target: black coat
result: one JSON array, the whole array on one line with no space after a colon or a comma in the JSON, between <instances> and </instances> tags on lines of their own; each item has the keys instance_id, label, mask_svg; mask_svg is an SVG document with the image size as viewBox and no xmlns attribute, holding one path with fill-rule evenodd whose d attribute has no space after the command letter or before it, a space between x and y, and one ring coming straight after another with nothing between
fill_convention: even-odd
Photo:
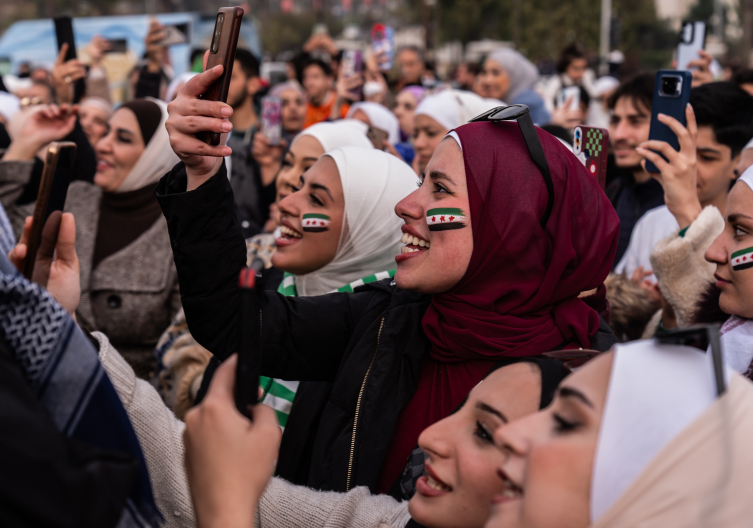
<instances>
[{"instance_id":1,"label":"black coat","mask_svg":"<svg viewBox=\"0 0 753 528\"><path fill-rule=\"evenodd\" d=\"M333 384L318 425L299 434L315 434L308 483L317 489L343 491L362 485L374 491L401 412L416 391L422 356L429 346L421 322L431 297L402 289L385 280L365 285L352 294L338 293L315 297L286 297L275 292L257 290L256 307L260 313L261 374L286 380L325 381ZM238 274L246 259L245 245L239 224L233 212L233 196L224 169L196 190L186 194L185 168L180 163L158 183L156 191L168 224L187 322L194 338L221 360L237 350L239 293L237 286ZM618 341L604 323L591 346L599 350L606 350ZM291 412L286 434L296 421Z\"/></svg>"}]
</instances>

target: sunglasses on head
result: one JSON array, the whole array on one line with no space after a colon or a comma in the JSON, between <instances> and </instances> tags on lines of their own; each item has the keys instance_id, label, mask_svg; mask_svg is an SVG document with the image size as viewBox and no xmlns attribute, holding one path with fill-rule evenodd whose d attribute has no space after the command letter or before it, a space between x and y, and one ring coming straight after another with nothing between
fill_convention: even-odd
<instances>
[{"instance_id":1,"label":"sunglasses on head","mask_svg":"<svg viewBox=\"0 0 753 528\"><path fill-rule=\"evenodd\" d=\"M470 120L469 122L484 122L517 121L530 155L542 174L544 178L548 193L548 200L546 209L540 221L540 225L544 230L553 207L554 193L552 179L542 146L529 113L529 106L521 104L496 107Z\"/></svg>"}]
</instances>

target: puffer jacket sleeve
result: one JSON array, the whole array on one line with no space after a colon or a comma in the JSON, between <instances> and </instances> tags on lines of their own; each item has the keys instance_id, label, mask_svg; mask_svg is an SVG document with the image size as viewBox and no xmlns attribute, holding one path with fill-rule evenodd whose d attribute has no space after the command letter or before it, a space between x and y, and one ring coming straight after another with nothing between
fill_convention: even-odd
<instances>
[{"instance_id":1,"label":"puffer jacket sleeve","mask_svg":"<svg viewBox=\"0 0 753 528\"><path fill-rule=\"evenodd\" d=\"M36 202L19 206L16 202L23 192L25 186L30 179L35 160L28 161L0 161L0 202L5 209L17 240L19 240L26 216L32 216Z\"/></svg>"},{"instance_id":2,"label":"puffer jacket sleeve","mask_svg":"<svg viewBox=\"0 0 753 528\"><path fill-rule=\"evenodd\" d=\"M155 389L147 382L136 377L134 371L121 355L114 349L105 335L95 331L92 335L99 343L99 357L128 414L139 440L148 468L156 503L165 518L165 528L193 527L196 523L184 466L184 446L182 437L184 426L164 404Z\"/></svg>"},{"instance_id":3,"label":"puffer jacket sleeve","mask_svg":"<svg viewBox=\"0 0 753 528\"><path fill-rule=\"evenodd\" d=\"M664 239L655 246L650 257L652 268L664 297L672 306L676 314L678 326L682 328L692 324L696 306L703 292L714 279L715 265L706 261L704 257L705 252L724 228L724 219L716 206L707 206L687 229L683 237L676 233Z\"/></svg>"}]
</instances>

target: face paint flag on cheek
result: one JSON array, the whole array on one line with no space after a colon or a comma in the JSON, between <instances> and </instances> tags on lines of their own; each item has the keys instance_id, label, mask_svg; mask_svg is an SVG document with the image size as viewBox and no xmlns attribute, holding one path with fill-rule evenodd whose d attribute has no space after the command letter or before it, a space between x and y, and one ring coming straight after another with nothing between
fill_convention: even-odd
<instances>
[{"instance_id":1,"label":"face paint flag on cheek","mask_svg":"<svg viewBox=\"0 0 753 528\"><path fill-rule=\"evenodd\" d=\"M302 228L304 232L310 232L314 233L327 231L330 223L330 217L326 215L322 214L309 213L302 216Z\"/></svg>"},{"instance_id":2,"label":"face paint flag on cheek","mask_svg":"<svg viewBox=\"0 0 753 528\"><path fill-rule=\"evenodd\" d=\"M427 223L430 231L440 231L458 229L462 228L466 226L467 219L462 210L458 208L436 208L427 211Z\"/></svg>"},{"instance_id":3,"label":"face paint flag on cheek","mask_svg":"<svg viewBox=\"0 0 753 528\"><path fill-rule=\"evenodd\" d=\"M731 256L733 270L738 271L747 269L753 267L753 247L745 249L733 253Z\"/></svg>"}]
</instances>

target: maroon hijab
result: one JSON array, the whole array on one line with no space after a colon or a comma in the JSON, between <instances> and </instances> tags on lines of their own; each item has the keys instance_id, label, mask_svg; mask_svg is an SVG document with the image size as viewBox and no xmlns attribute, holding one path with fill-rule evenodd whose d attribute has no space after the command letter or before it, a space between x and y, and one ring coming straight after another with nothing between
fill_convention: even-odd
<instances>
[{"instance_id":1,"label":"maroon hijab","mask_svg":"<svg viewBox=\"0 0 753 528\"><path fill-rule=\"evenodd\" d=\"M401 414L381 473L378 491L386 492L402 470L422 430L452 413L472 389L489 371L497 358L537 355L560 348L589 348L600 323L599 315L577 296L582 292L599 287L610 271L616 251L619 223L616 213L595 179L572 153L553 136L537 128L553 180L554 205L544 230L539 223L549 200L544 178L530 156L516 122L465 124L456 130L461 141L469 196L474 248L467 271L458 284L447 292L435 295L423 319L423 329L431 343L430 352L423 359L416 392Z\"/></svg>"}]
</instances>

